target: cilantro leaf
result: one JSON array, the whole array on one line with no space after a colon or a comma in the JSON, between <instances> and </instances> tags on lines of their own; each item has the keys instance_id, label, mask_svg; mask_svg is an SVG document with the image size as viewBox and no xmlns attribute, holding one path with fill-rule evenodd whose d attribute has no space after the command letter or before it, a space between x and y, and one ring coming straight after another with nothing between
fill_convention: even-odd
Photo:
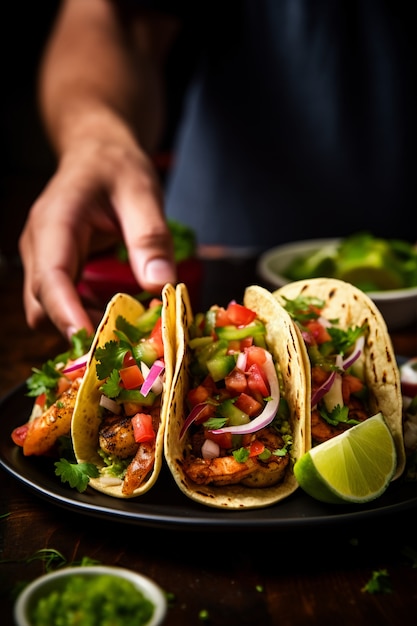
<instances>
[{"instance_id":1,"label":"cilantro leaf","mask_svg":"<svg viewBox=\"0 0 417 626\"><path fill-rule=\"evenodd\" d=\"M30 397L36 397L44 393L46 394L46 399L48 406L54 403L56 399L56 389L58 381L62 374L58 371L54 360L49 360L43 364L41 369L35 368L32 369L32 375L28 378L26 382L28 390L27 395Z\"/></svg>"},{"instance_id":2,"label":"cilantro leaf","mask_svg":"<svg viewBox=\"0 0 417 626\"><path fill-rule=\"evenodd\" d=\"M95 352L95 359L97 360L96 369L97 376L99 380L105 380L112 372L115 369L119 370L123 364L123 360L130 347L123 342L119 342L113 340L108 342L102 347L98 347Z\"/></svg>"},{"instance_id":3,"label":"cilantro leaf","mask_svg":"<svg viewBox=\"0 0 417 626\"><path fill-rule=\"evenodd\" d=\"M392 586L390 578L386 569L381 569L373 572L371 578L365 585L362 589L363 592L367 592L372 594L377 593L392 593Z\"/></svg>"},{"instance_id":4,"label":"cilantro leaf","mask_svg":"<svg viewBox=\"0 0 417 626\"><path fill-rule=\"evenodd\" d=\"M57 384L62 375L62 367L71 359L75 359L83 355L90 349L93 337L92 335L88 335L86 329L82 329L74 334L71 339L73 345L71 349L56 356L52 359L47 360L40 368L32 368L32 374L26 381L28 391L27 395L30 397L36 397L44 393L46 396L46 407L51 405L57 400Z\"/></svg>"},{"instance_id":5,"label":"cilantro leaf","mask_svg":"<svg viewBox=\"0 0 417 626\"><path fill-rule=\"evenodd\" d=\"M332 338L332 342L336 353L345 354L353 347L360 336L365 333L367 329L367 325L365 324L360 327L352 327L345 330L332 326L328 327L327 330L329 334Z\"/></svg>"},{"instance_id":6,"label":"cilantro leaf","mask_svg":"<svg viewBox=\"0 0 417 626\"><path fill-rule=\"evenodd\" d=\"M349 412L349 406L336 405L331 412L328 412L324 406L319 409L319 413L324 420L331 425L336 426L341 423L353 425L356 425L360 422L357 420L348 418Z\"/></svg>"},{"instance_id":7,"label":"cilantro leaf","mask_svg":"<svg viewBox=\"0 0 417 626\"><path fill-rule=\"evenodd\" d=\"M73 334L71 338L72 348L69 353L69 358L74 359L78 358L82 356L88 352L91 347L93 335L87 333L86 329L83 328Z\"/></svg>"},{"instance_id":8,"label":"cilantro leaf","mask_svg":"<svg viewBox=\"0 0 417 626\"><path fill-rule=\"evenodd\" d=\"M248 460L250 452L247 448L242 447L238 449L233 451L232 453L235 460L240 463L244 463Z\"/></svg>"},{"instance_id":9,"label":"cilantro leaf","mask_svg":"<svg viewBox=\"0 0 417 626\"><path fill-rule=\"evenodd\" d=\"M86 490L90 477L98 477L99 473L98 469L94 464L88 463L71 463L65 459L61 459L55 463L55 474L60 477L62 482L68 482L71 487L77 489L80 493Z\"/></svg>"},{"instance_id":10,"label":"cilantro leaf","mask_svg":"<svg viewBox=\"0 0 417 626\"><path fill-rule=\"evenodd\" d=\"M119 384L119 373L117 369L113 369L109 376L107 378L105 382L99 389L109 398L113 399L119 396L120 392L121 392L121 388Z\"/></svg>"}]
</instances>

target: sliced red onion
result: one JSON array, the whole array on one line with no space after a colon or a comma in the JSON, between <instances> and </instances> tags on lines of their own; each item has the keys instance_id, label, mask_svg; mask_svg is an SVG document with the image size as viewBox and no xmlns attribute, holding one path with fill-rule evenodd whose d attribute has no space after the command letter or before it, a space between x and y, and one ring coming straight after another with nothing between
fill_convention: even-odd
<instances>
[{"instance_id":1,"label":"sliced red onion","mask_svg":"<svg viewBox=\"0 0 417 626\"><path fill-rule=\"evenodd\" d=\"M261 414L247 424L243 424L235 426L230 426L210 431L215 434L219 434L229 432L233 434L249 434L257 431L269 425L273 420L276 414L278 407L280 395L278 379L274 363L271 354L265 350L266 360L262 367L267 377L270 388L270 395L272 399L267 402Z\"/></svg>"},{"instance_id":2,"label":"sliced red onion","mask_svg":"<svg viewBox=\"0 0 417 626\"><path fill-rule=\"evenodd\" d=\"M207 459L218 458L220 455L220 446L215 442L209 439L205 439L201 449L203 459Z\"/></svg>"},{"instance_id":3,"label":"sliced red onion","mask_svg":"<svg viewBox=\"0 0 417 626\"><path fill-rule=\"evenodd\" d=\"M328 377L324 382L314 393L311 399L311 407L315 407L322 398L331 388L334 382L336 374L336 371L332 371Z\"/></svg>"},{"instance_id":4,"label":"sliced red onion","mask_svg":"<svg viewBox=\"0 0 417 626\"><path fill-rule=\"evenodd\" d=\"M360 356L362 352L364 347L365 339L364 335L361 335L357 340L354 347L353 352L343 361L342 365L344 370L348 369Z\"/></svg>"},{"instance_id":5,"label":"sliced red onion","mask_svg":"<svg viewBox=\"0 0 417 626\"><path fill-rule=\"evenodd\" d=\"M312 336L310 332L302 330L301 333L303 339L306 344L309 345L312 343Z\"/></svg>"},{"instance_id":6,"label":"sliced red onion","mask_svg":"<svg viewBox=\"0 0 417 626\"><path fill-rule=\"evenodd\" d=\"M89 354L87 353L71 362L71 364L66 367L61 371L64 373L69 373L87 365Z\"/></svg>"},{"instance_id":7,"label":"sliced red onion","mask_svg":"<svg viewBox=\"0 0 417 626\"><path fill-rule=\"evenodd\" d=\"M194 421L196 421L201 414L205 408L207 404L205 401L194 406L184 422L181 429L180 434L180 440L182 439L185 433Z\"/></svg>"},{"instance_id":8,"label":"sliced red onion","mask_svg":"<svg viewBox=\"0 0 417 626\"><path fill-rule=\"evenodd\" d=\"M148 372L142 385L140 390L142 395L146 397L151 389L157 395L162 392L163 384L162 375L165 369L165 365L163 361L158 358L152 365Z\"/></svg>"},{"instance_id":9,"label":"sliced red onion","mask_svg":"<svg viewBox=\"0 0 417 626\"><path fill-rule=\"evenodd\" d=\"M121 410L121 406L116 402L113 399L109 398L103 394L102 394L100 398L99 405L104 408L108 410L112 413L116 415L120 414Z\"/></svg>"},{"instance_id":10,"label":"sliced red onion","mask_svg":"<svg viewBox=\"0 0 417 626\"><path fill-rule=\"evenodd\" d=\"M324 396L324 402L327 410L330 412L338 405L343 406L342 385L342 379L341 372L343 365L343 358L341 354L337 354L336 357L335 364L338 369L335 372L335 376L332 384L328 392Z\"/></svg>"}]
</instances>

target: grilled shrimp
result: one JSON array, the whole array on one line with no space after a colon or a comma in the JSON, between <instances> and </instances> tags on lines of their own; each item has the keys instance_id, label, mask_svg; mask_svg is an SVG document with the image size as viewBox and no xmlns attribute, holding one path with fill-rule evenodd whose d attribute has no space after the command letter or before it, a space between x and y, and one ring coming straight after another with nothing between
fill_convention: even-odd
<instances>
[{"instance_id":1,"label":"grilled shrimp","mask_svg":"<svg viewBox=\"0 0 417 626\"><path fill-rule=\"evenodd\" d=\"M57 401L53 404L41 415L28 422L28 427L26 436L23 443L23 452L25 456L36 455L40 456L48 454L61 436L68 435L70 431L72 416L81 379L77 377L68 389L64 391Z\"/></svg>"},{"instance_id":2,"label":"grilled shrimp","mask_svg":"<svg viewBox=\"0 0 417 626\"><path fill-rule=\"evenodd\" d=\"M122 489L122 494L129 495L139 488L153 468L155 459L155 441L151 442L141 443L138 448L137 453L128 467L124 479Z\"/></svg>"},{"instance_id":3,"label":"grilled shrimp","mask_svg":"<svg viewBox=\"0 0 417 626\"><path fill-rule=\"evenodd\" d=\"M138 444L135 440L131 418L126 416L119 416L111 414L103 419L102 423L99 430L99 444L101 449L108 454L117 456L123 459L136 455Z\"/></svg>"},{"instance_id":4,"label":"grilled shrimp","mask_svg":"<svg viewBox=\"0 0 417 626\"><path fill-rule=\"evenodd\" d=\"M134 437L134 433L131 416L119 415L111 414L104 418L99 430L99 442L100 448L108 454L114 455L122 459L127 459L133 457L127 468L123 482L122 489L122 493L126 495L131 495L135 490L141 486L154 467L155 457L155 441L137 443ZM154 431L157 432L160 424L160 405L158 401L151 409L152 421Z\"/></svg>"},{"instance_id":5,"label":"grilled shrimp","mask_svg":"<svg viewBox=\"0 0 417 626\"><path fill-rule=\"evenodd\" d=\"M250 487L266 487L277 483L282 479L289 461L289 455L279 456L272 454L267 461L261 461L256 457L250 457L244 462L239 462L231 455L209 459L191 457L184 465L184 469L189 478L199 485L231 485L241 483ZM281 436L269 429L263 429L257 436L271 452L284 446Z\"/></svg>"}]
</instances>

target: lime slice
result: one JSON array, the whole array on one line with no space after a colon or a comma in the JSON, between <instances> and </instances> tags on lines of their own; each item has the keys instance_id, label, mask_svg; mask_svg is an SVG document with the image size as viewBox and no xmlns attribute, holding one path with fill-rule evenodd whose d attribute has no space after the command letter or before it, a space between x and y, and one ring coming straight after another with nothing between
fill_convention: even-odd
<instances>
[{"instance_id":1,"label":"lime slice","mask_svg":"<svg viewBox=\"0 0 417 626\"><path fill-rule=\"evenodd\" d=\"M396 454L395 445L390 430L383 417L382 413L378 413L341 434L313 448L299 459L294 466L294 474L301 488L317 500L332 503L364 503L379 497L387 488L394 474L396 467Z\"/></svg>"}]
</instances>

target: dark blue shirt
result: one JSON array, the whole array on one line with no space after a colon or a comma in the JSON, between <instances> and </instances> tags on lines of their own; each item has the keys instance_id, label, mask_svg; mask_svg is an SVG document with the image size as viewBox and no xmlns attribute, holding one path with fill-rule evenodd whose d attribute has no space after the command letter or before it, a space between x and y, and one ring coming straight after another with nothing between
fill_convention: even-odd
<instances>
[{"instance_id":1,"label":"dark blue shirt","mask_svg":"<svg viewBox=\"0 0 417 626\"><path fill-rule=\"evenodd\" d=\"M416 168L415 45L413 2L371 0L257 0L237 2L226 0L222 2L197 3L200 12L186 23L198 36L200 57L186 99L175 147L175 165L166 186L166 206L168 215L192 226L197 232L200 243L254 248L260 250L291 240L344 235L366 229L379 236L417 239L415 193Z\"/></svg>"}]
</instances>

